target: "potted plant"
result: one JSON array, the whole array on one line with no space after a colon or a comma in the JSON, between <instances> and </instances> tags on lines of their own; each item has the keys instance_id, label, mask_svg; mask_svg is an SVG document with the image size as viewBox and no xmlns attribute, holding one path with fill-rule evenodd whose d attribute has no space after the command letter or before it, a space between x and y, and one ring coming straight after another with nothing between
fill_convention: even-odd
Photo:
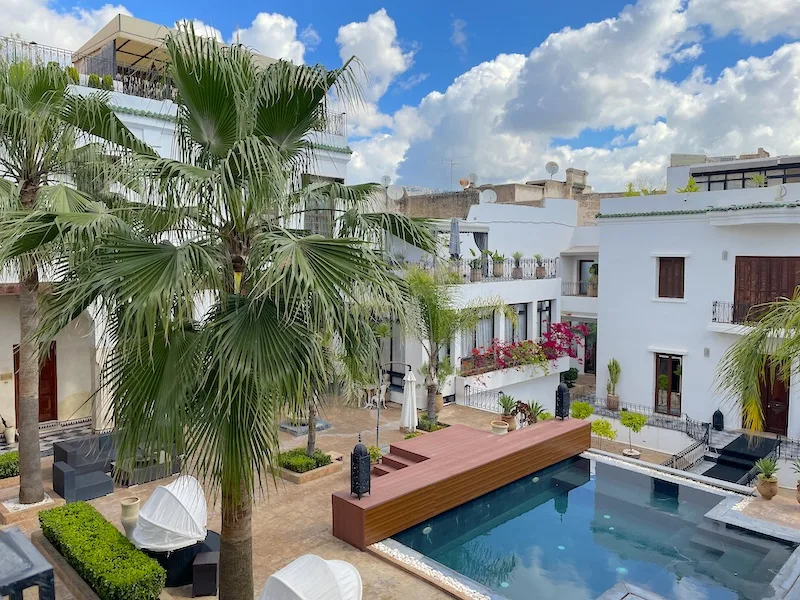
<instances>
[{"instance_id":1,"label":"potted plant","mask_svg":"<svg viewBox=\"0 0 800 600\"><path fill-rule=\"evenodd\" d=\"M93 73L88 76L88 87L99 89L101 88L101 82L100 78L97 74Z\"/></svg>"},{"instance_id":2,"label":"potted plant","mask_svg":"<svg viewBox=\"0 0 800 600\"><path fill-rule=\"evenodd\" d=\"M792 465L793 470L799 477L800 475L800 459L795 459ZM797 500L800 504L800 477L797 481Z\"/></svg>"},{"instance_id":3,"label":"potted plant","mask_svg":"<svg viewBox=\"0 0 800 600\"><path fill-rule=\"evenodd\" d=\"M778 484L777 473L778 469L776 459L772 458L763 458L755 461L755 467L758 471L756 488L762 497L766 500L771 500L778 492Z\"/></svg>"},{"instance_id":4,"label":"potted plant","mask_svg":"<svg viewBox=\"0 0 800 600\"><path fill-rule=\"evenodd\" d=\"M469 260L470 272L470 282L476 282L483 280L482 265L482 255L476 254L474 250L470 247L470 252L473 258Z\"/></svg>"},{"instance_id":5,"label":"potted plant","mask_svg":"<svg viewBox=\"0 0 800 600\"><path fill-rule=\"evenodd\" d=\"M492 260L493 268L493 277L498 278L504 278L505 256L499 253L498 251L494 251L491 256Z\"/></svg>"},{"instance_id":6,"label":"potted plant","mask_svg":"<svg viewBox=\"0 0 800 600\"><path fill-rule=\"evenodd\" d=\"M512 270L512 279L522 279L523 275L521 264L521 260L523 256L522 252L516 251L512 255L514 262L514 266Z\"/></svg>"},{"instance_id":7,"label":"potted plant","mask_svg":"<svg viewBox=\"0 0 800 600\"><path fill-rule=\"evenodd\" d=\"M598 294L598 275L599 265L596 263L591 266L589 270L588 295L591 297L596 297Z\"/></svg>"},{"instance_id":8,"label":"potted plant","mask_svg":"<svg viewBox=\"0 0 800 600\"><path fill-rule=\"evenodd\" d=\"M633 449L632 444L632 432L639 433L647 422L647 416L639 413L628 411L623 411L620 415L620 423L629 430L629 448L623 450L623 455L627 457L638 459L640 458L641 454L638 450Z\"/></svg>"},{"instance_id":9,"label":"potted plant","mask_svg":"<svg viewBox=\"0 0 800 600\"><path fill-rule=\"evenodd\" d=\"M668 404L668 394L667 390L669 383L669 377L665 374L659 374L657 378L658 400L658 404L659 408L666 411Z\"/></svg>"},{"instance_id":10,"label":"potted plant","mask_svg":"<svg viewBox=\"0 0 800 600\"><path fill-rule=\"evenodd\" d=\"M600 418L591 423L591 433L597 437L603 439L607 439L611 441L615 440L618 432L612 428L611 422L604 418ZM602 450L602 441L599 445Z\"/></svg>"},{"instance_id":11,"label":"potted plant","mask_svg":"<svg viewBox=\"0 0 800 600\"><path fill-rule=\"evenodd\" d=\"M13 425L9 425L5 420L5 419L0 416L0 420L2 420L3 430L4 435L7 445L13 444L16 438L16 429Z\"/></svg>"},{"instance_id":12,"label":"potted plant","mask_svg":"<svg viewBox=\"0 0 800 600\"><path fill-rule=\"evenodd\" d=\"M496 435L503 435L507 433L509 427L508 423L502 420L491 420L492 433Z\"/></svg>"},{"instance_id":13,"label":"potted plant","mask_svg":"<svg viewBox=\"0 0 800 600\"><path fill-rule=\"evenodd\" d=\"M498 401L502 409L501 419L508 425L507 430L512 431L516 429L516 416L513 411L516 407L516 401L512 396L501 393L499 396Z\"/></svg>"},{"instance_id":14,"label":"potted plant","mask_svg":"<svg viewBox=\"0 0 800 600\"><path fill-rule=\"evenodd\" d=\"M103 76L101 81L102 89L109 91L113 91L114 87L114 83L113 78L107 74Z\"/></svg>"},{"instance_id":15,"label":"potted plant","mask_svg":"<svg viewBox=\"0 0 800 600\"><path fill-rule=\"evenodd\" d=\"M619 363L615 358L611 358L607 366L609 374L609 380L607 384L607 408L610 410L619 410L619 397L616 391L616 385L618 384L621 372L621 367Z\"/></svg>"},{"instance_id":16,"label":"potted plant","mask_svg":"<svg viewBox=\"0 0 800 600\"><path fill-rule=\"evenodd\" d=\"M535 275L536 279L542 279L546 277L546 273L544 265L544 260L541 254L536 253L533 257L535 261L536 266Z\"/></svg>"}]
</instances>

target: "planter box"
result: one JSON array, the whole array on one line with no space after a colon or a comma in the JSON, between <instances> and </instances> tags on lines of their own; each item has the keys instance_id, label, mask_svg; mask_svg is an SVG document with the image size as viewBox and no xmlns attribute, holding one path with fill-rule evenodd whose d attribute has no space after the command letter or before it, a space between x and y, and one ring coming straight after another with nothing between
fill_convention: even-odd
<instances>
[{"instance_id":1,"label":"planter box","mask_svg":"<svg viewBox=\"0 0 800 600\"><path fill-rule=\"evenodd\" d=\"M53 490L46 487L45 492L51 499L51 501L43 504L33 506L30 508L12 512L5 507L0 499L0 525L10 525L28 519L35 518L40 511L46 510L66 504L65 500L56 494ZM18 494L12 493L5 493L3 500L7 500L16 496ZM20 479L16 477L12 479Z\"/></svg>"},{"instance_id":2,"label":"planter box","mask_svg":"<svg viewBox=\"0 0 800 600\"><path fill-rule=\"evenodd\" d=\"M13 488L18 488L20 484L20 478L19 475L1 479L0 480L0 490L8 489Z\"/></svg>"},{"instance_id":3,"label":"planter box","mask_svg":"<svg viewBox=\"0 0 800 600\"><path fill-rule=\"evenodd\" d=\"M332 458L332 463L303 473L297 473L281 467L281 478L292 483L301 485L321 478L331 474L340 472L343 467L343 455L335 452L326 453Z\"/></svg>"}]
</instances>

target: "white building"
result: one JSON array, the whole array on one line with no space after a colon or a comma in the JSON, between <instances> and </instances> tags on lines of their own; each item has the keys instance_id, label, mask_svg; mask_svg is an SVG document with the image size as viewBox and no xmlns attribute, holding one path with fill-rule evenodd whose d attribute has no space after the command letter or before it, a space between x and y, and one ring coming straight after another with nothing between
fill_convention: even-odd
<instances>
[{"instance_id":1,"label":"white building","mask_svg":"<svg viewBox=\"0 0 800 600\"><path fill-rule=\"evenodd\" d=\"M79 84L73 86L73 92L90 95L105 76L111 91L110 102L119 118L140 139L154 148L161 156L177 158L174 141L177 107L173 100L175 91L160 71L168 58L162 43L170 28L124 15L117 15L76 51L49 47L13 39L4 39L0 51L7 60L27 59L46 63L55 62L64 67L74 66ZM99 417L105 412L92 394L98 387L100 340L91 317L86 312L58 335L40 376L40 423L91 420L97 430L106 427ZM16 423L15 349L19 342L19 305L16 285L10 284L0 285L0 327L3 343L0 347L0 413L9 423ZM314 150L306 177L345 182L351 151L347 143L345 113L335 113L327 116L324 130L313 133ZM319 213L306 213L308 223L296 225L323 231L331 218L330 211L320 209ZM267 64L275 60L267 57L256 56L257 61Z\"/></svg>"},{"instance_id":2,"label":"white building","mask_svg":"<svg viewBox=\"0 0 800 600\"><path fill-rule=\"evenodd\" d=\"M666 195L603 199L597 228L600 248L598 315L603 324L599 331L597 391L604 392L608 374L606 365L613 356L621 364L621 377L617 390L621 401L650 408L657 413L686 416L708 423L718 408L724 414L726 430L741 428L741 415L735 400L719 396L715 381L716 366L726 351L748 328L741 324L751 306L792 295L800 280L800 184L800 156L708 162L676 167L668 174L669 190ZM800 438L800 380L795 374L788 382L779 381L762 389L766 431ZM674 193L676 185L683 187L691 174L704 192ZM758 187L761 175L768 187Z\"/></svg>"}]
</instances>

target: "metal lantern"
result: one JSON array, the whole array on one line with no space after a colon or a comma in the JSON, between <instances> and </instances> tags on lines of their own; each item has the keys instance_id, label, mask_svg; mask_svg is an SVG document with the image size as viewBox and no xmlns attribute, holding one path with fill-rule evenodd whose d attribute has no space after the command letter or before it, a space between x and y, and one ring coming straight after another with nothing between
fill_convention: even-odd
<instances>
[{"instance_id":1,"label":"metal lantern","mask_svg":"<svg viewBox=\"0 0 800 600\"><path fill-rule=\"evenodd\" d=\"M371 477L371 466L369 453L367 447L361 443L361 438L359 435L359 443L355 446L351 456L351 495L357 495L359 500L365 493L370 493Z\"/></svg>"},{"instance_id":2,"label":"metal lantern","mask_svg":"<svg viewBox=\"0 0 800 600\"><path fill-rule=\"evenodd\" d=\"M724 428L724 417L723 413L719 410L718 410L713 413L712 419L713 429L717 431L722 431Z\"/></svg>"},{"instance_id":3,"label":"metal lantern","mask_svg":"<svg viewBox=\"0 0 800 600\"><path fill-rule=\"evenodd\" d=\"M570 393L566 383L560 383L557 388L556 392L555 413L555 417L563 420L569 416L570 408Z\"/></svg>"}]
</instances>

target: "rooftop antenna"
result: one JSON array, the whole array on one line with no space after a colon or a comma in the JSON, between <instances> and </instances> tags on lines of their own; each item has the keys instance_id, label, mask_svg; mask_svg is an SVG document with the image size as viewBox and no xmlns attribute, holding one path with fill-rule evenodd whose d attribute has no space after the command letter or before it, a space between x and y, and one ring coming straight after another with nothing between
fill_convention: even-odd
<instances>
[{"instance_id":1,"label":"rooftop antenna","mask_svg":"<svg viewBox=\"0 0 800 600\"><path fill-rule=\"evenodd\" d=\"M558 172L559 166L556 162L552 161L548 161L545 166L546 171L550 174L550 179L552 180L554 175Z\"/></svg>"},{"instance_id":2,"label":"rooftop antenna","mask_svg":"<svg viewBox=\"0 0 800 600\"><path fill-rule=\"evenodd\" d=\"M442 166L449 166L450 176L450 182L449 189L452 190L453 188L453 183L454 167L463 164L463 161L467 159L467 157L463 156L459 157L443 158L442 161Z\"/></svg>"}]
</instances>

